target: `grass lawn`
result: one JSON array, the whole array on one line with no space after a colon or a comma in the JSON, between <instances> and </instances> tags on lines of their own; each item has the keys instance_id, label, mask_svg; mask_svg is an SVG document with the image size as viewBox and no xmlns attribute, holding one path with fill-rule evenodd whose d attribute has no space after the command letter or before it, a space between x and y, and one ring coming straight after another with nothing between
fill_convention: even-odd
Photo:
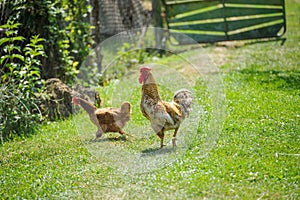
<instances>
[{"instance_id":1,"label":"grass lawn","mask_svg":"<svg viewBox=\"0 0 300 200\"><path fill-rule=\"evenodd\" d=\"M224 103L226 113L220 133L214 139L215 144L210 143L209 155L203 156L204 148L211 133L208 124L214 117L212 113L213 99L209 96L210 90L202 79L197 80L197 86L191 88L195 93L198 106L193 116L185 120L190 122L182 127L180 148L173 150L169 144L164 151L154 149L159 146L158 137L152 134L148 120L144 119L139 111L140 86L137 82L137 77L133 78L132 89L127 84L111 85L101 90L101 94L105 100L106 105L120 105L119 101L110 97L122 88L131 92L126 94L133 106L132 120L125 129L129 136L122 137L115 133L107 134L99 142L93 143L88 141L94 137L95 130L85 113L81 113L68 120L41 125L37 133L26 138L20 138L0 145L0 199L160 199L273 199L299 199L300 163L300 14L300 3L295 0L286 0L288 30L285 44L281 45L279 41L256 43L244 42L234 42L224 46L211 46L204 49L219 67L226 99ZM158 62L175 67L173 78L186 66L174 55ZM164 99L171 99L173 88L164 88L164 83L172 85L172 79L165 79L160 86ZM185 55L193 57L196 53L192 51ZM179 85L189 87L183 80ZM189 133L185 137L184 132Z\"/></svg>"}]
</instances>

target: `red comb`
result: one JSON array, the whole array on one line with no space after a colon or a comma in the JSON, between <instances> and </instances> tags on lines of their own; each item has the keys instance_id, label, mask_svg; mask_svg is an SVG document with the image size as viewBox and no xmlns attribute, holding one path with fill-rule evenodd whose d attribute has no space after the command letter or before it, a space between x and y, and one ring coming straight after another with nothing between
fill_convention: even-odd
<instances>
[{"instance_id":1,"label":"red comb","mask_svg":"<svg viewBox=\"0 0 300 200\"><path fill-rule=\"evenodd\" d=\"M151 71L151 68L149 67L144 66L140 68L140 71Z\"/></svg>"}]
</instances>

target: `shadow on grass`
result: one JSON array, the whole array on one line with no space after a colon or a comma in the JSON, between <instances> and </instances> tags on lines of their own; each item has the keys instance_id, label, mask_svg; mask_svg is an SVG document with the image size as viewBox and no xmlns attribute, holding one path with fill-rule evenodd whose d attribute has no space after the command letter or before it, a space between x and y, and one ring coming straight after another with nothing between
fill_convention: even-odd
<instances>
[{"instance_id":1,"label":"shadow on grass","mask_svg":"<svg viewBox=\"0 0 300 200\"><path fill-rule=\"evenodd\" d=\"M261 85L270 88L282 90L299 90L300 88L300 70L292 70L288 71L282 70L263 70L263 71L252 69L245 69L238 71L238 72L246 76L246 81L255 81L259 83Z\"/></svg>"},{"instance_id":2,"label":"shadow on grass","mask_svg":"<svg viewBox=\"0 0 300 200\"><path fill-rule=\"evenodd\" d=\"M86 142L89 144L93 143L108 142L116 142L125 141L123 142L127 141L127 140L126 136L118 136L116 137L105 137L107 138L102 137L97 139L98 140L91 139Z\"/></svg>"},{"instance_id":3,"label":"shadow on grass","mask_svg":"<svg viewBox=\"0 0 300 200\"><path fill-rule=\"evenodd\" d=\"M159 147L155 148L148 148L140 152L143 154L141 155L142 157L153 156L166 154L173 153L175 150L176 152L176 149L172 147L166 147L162 148Z\"/></svg>"}]
</instances>

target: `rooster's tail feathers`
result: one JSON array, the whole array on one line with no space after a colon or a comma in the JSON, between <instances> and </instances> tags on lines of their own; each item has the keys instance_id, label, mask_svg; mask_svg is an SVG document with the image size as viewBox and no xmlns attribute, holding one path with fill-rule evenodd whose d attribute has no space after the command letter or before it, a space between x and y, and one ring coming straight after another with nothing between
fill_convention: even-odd
<instances>
[{"instance_id":1,"label":"rooster's tail feathers","mask_svg":"<svg viewBox=\"0 0 300 200\"><path fill-rule=\"evenodd\" d=\"M178 103L180 105L182 113L183 113L184 117L189 116L190 113L192 109L192 100L193 102L192 96L192 92L186 89L181 89L176 92L175 91L174 98L174 102Z\"/></svg>"}]
</instances>

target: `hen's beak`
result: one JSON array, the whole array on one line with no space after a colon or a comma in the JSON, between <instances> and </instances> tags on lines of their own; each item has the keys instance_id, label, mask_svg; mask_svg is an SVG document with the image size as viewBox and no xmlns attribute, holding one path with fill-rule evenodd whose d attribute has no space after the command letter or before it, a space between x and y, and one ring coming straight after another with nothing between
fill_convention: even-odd
<instances>
[{"instance_id":1,"label":"hen's beak","mask_svg":"<svg viewBox=\"0 0 300 200\"><path fill-rule=\"evenodd\" d=\"M75 105L78 105L78 101L73 97L71 103Z\"/></svg>"}]
</instances>

